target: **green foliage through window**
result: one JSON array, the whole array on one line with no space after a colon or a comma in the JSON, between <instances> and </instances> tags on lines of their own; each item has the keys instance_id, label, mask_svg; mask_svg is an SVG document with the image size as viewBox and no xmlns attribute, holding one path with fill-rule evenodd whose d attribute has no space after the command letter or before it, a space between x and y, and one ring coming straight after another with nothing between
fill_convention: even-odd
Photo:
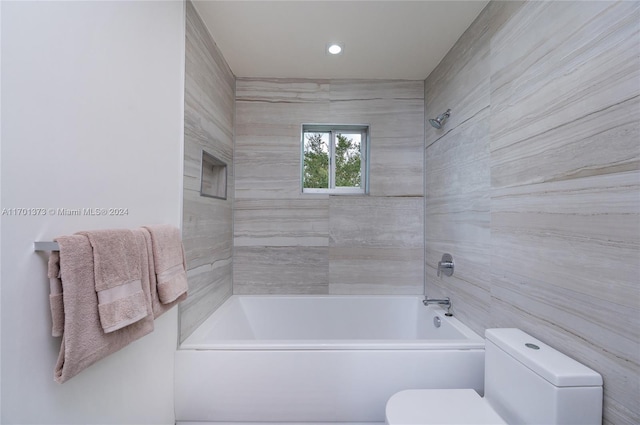
<instances>
[{"instance_id":1,"label":"green foliage through window","mask_svg":"<svg viewBox=\"0 0 640 425\"><path fill-rule=\"evenodd\" d=\"M327 133L305 133L304 138L304 188L323 188L325 189L329 187L329 151Z\"/></svg>"},{"instance_id":2,"label":"green foliage through window","mask_svg":"<svg viewBox=\"0 0 640 425\"><path fill-rule=\"evenodd\" d=\"M337 141L335 150L336 166L335 176L336 180L336 187L359 187L361 183L361 167L360 142L348 137L350 135L336 134Z\"/></svg>"},{"instance_id":3,"label":"green foliage through window","mask_svg":"<svg viewBox=\"0 0 640 425\"><path fill-rule=\"evenodd\" d=\"M352 126L344 128L346 126L303 126L303 189L353 189L354 193L363 193L365 189L364 173L366 169L364 165L368 134L367 127L359 126Z\"/></svg>"}]
</instances>

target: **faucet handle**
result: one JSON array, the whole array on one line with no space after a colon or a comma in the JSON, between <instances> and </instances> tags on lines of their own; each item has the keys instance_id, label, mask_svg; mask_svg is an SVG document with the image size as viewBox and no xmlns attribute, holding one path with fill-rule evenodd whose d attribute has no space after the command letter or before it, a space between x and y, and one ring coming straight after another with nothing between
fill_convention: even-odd
<instances>
[{"instance_id":1,"label":"faucet handle","mask_svg":"<svg viewBox=\"0 0 640 425\"><path fill-rule=\"evenodd\" d=\"M452 276L454 271L454 266L453 259L451 254L445 253L442 257L441 261L438 262L437 271L437 276L439 277L443 274L446 276Z\"/></svg>"}]
</instances>

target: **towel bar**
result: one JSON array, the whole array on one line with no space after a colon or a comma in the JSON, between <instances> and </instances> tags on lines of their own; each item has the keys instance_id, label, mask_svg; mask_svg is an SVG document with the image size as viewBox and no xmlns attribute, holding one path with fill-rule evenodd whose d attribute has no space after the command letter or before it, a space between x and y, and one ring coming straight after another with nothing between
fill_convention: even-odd
<instances>
[{"instance_id":1,"label":"towel bar","mask_svg":"<svg viewBox=\"0 0 640 425\"><path fill-rule=\"evenodd\" d=\"M59 251L59 246L57 242L51 241L35 241L34 244L34 251Z\"/></svg>"}]
</instances>

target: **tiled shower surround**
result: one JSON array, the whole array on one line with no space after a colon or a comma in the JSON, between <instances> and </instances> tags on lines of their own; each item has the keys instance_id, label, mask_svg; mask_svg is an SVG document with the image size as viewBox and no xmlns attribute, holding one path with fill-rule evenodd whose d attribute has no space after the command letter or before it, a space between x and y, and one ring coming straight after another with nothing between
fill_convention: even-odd
<instances>
[{"instance_id":1,"label":"tiled shower surround","mask_svg":"<svg viewBox=\"0 0 640 425\"><path fill-rule=\"evenodd\" d=\"M489 327L518 327L600 372L604 378L604 423L615 424L640 424L640 250L640 119L640 2L491 2L427 79L425 84L426 116L431 119L451 107L452 115L442 131L426 125L425 185L426 207L426 277L429 293L452 297L455 316L482 334ZM444 251L452 253L456 265L453 277L437 278L435 265Z\"/></svg>"},{"instance_id":2,"label":"tiled shower surround","mask_svg":"<svg viewBox=\"0 0 640 425\"><path fill-rule=\"evenodd\" d=\"M214 154L231 163L228 201L195 199L192 164L185 163L184 229L190 272L191 298L181 310L182 339L231 294L420 294L425 277L430 296L451 296L456 316L479 333L490 327L518 327L603 374L605 382L604 417L605 424L640 424L640 220L640 2L491 2L425 81L310 80L242 78L234 79L188 2L185 161L194 160L195 151L187 143L213 143ZM365 196L331 196L300 193L300 132L302 123L367 124L371 126L370 194ZM435 266L444 252L452 253L456 268L453 277L437 278ZM451 108L450 120L438 131L425 122Z\"/></svg>"},{"instance_id":3,"label":"tiled shower surround","mask_svg":"<svg viewBox=\"0 0 640 425\"><path fill-rule=\"evenodd\" d=\"M185 129L184 146L183 228L182 233L186 254L189 285L189 298L180 305L180 341L184 339L232 294L233 209L234 188L233 155L233 136L235 105L235 78L192 4L189 0L186 4ZM213 156L227 164L227 200L200 196L201 155L203 149Z\"/></svg>"},{"instance_id":4,"label":"tiled shower surround","mask_svg":"<svg viewBox=\"0 0 640 425\"><path fill-rule=\"evenodd\" d=\"M418 294L422 292L423 260L423 222L422 171L424 96L423 81L360 81L237 79L236 99L237 119L235 141L236 195L234 209L234 294ZM301 127L302 123L365 124L370 125L370 195L314 195L301 193Z\"/></svg>"}]
</instances>

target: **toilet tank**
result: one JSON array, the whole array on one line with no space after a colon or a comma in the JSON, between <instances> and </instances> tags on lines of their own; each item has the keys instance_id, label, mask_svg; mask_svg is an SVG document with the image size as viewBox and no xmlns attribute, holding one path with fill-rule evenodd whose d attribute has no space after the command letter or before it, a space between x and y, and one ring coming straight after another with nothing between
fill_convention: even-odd
<instances>
[{"instance_id":1,"label":"toilet tank","mask_svg":"<svg viewBox=\"0 0 640 425\"><path fill-rule=\"evenodd\" d=\"M579 425L602 424L602 379L601 375L518 329L488 329L485 334L486 338L485 350L485 398L500 415L510 424L572 424Z\"/></svg>"}]
</instances>

